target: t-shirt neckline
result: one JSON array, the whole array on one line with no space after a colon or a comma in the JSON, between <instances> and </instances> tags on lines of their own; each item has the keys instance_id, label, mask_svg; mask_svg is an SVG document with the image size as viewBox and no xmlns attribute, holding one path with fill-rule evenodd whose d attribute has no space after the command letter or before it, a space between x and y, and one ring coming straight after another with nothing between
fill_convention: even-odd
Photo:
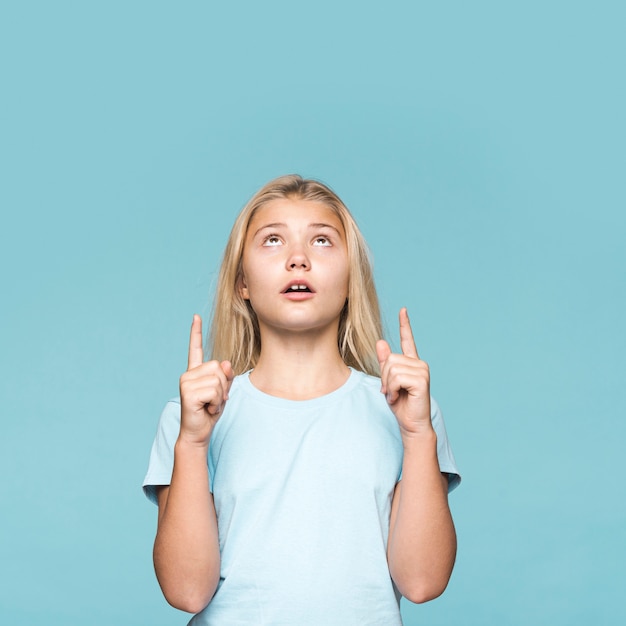
<instances>
[{"instance_id":1,"label":"t-shirt neckline","mask_svg":"<svg viewBox=\"0 0 626 626\"><path fill-rule=\"evenodd\" d=\"M241 379L242 386L246 393L252 396L258 401L271 405L278 408L292 408L307 409L313 407L318 407L337 402L340 398L349 393L358 383L360 372L350 366L350 373L346 381L337 389L321 396L305 400L295 400L283 398L265 393L256 387L249 379L252 369L242 374Z\"/></svg>"}]
</instances>

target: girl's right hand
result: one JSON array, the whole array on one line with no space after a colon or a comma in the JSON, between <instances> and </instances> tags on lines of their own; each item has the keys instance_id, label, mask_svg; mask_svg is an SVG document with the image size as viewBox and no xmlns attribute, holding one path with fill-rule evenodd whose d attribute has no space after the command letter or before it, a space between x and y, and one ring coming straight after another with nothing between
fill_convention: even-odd
<instances>
[{"instance_id":1,"label":"girl's right hand","mask_svg":"<svg viewBox=\"0 0 626 626\"><path fill-rule=\"evenodd\" d=\"M190 336L188 364L187 370L180 379L181 413L181 426L179 439L191 444L207 446L213 429L223 411L234 375L230 361L203 361L202 336L202 321L199 315L194 315Z\"/></svg>"}]
</instances>

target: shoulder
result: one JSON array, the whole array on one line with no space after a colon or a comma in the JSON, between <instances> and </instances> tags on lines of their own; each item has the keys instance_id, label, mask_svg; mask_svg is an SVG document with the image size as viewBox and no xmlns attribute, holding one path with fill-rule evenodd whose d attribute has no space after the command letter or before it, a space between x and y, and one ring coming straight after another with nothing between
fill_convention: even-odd
<instances>
[{"instance_id":1,"label":"shoulder","mask_svg":"<svg viewBox=\"0 0 626 626\"><path fill-rule=\"evenodd\" d=\"M381 392L381 381L379 377L370 375L358 370L353 370L350 382L351 382L350 395L366 398L371 402L377 403L380 400L385 400Z\"/></svg>"},{"instance_id":2,"label":"shoulder","mask_svg":"<svg viewBox=\"0 0 626 626\"><path fill-rule=\"evenodd\" d=\"M171 398L167 401L161 413L159 424L161 428L165 427L169 424L174 423L178 424L180 421L181 405L181 401L179 396Z\"/></svg>"},{"instance_id":3,"label":"shoulder","mask_svg":"<svg viewBox=\"0 0 626 626\"><path fill-rule=\"evenodd\" d=\"M370 392L374 392L380 393L381 383L381 379L377 377L358 370L353 369L353 375L355 379L356 384L366 390Z\"/></svg>"},{"instance_id":4,"label":"shoulder","mask_svg":"<svg viewBox=\"0 0 626 626\"><path fill-rule=\"evenodd\" d=\"M369 416L375 420L382 419L392 425L396 425L396 420L384 396L381 392L381 379L354 369L352 376L353 383L347 398L349 404L364 417Z\"/></svg>"}]
</instances>

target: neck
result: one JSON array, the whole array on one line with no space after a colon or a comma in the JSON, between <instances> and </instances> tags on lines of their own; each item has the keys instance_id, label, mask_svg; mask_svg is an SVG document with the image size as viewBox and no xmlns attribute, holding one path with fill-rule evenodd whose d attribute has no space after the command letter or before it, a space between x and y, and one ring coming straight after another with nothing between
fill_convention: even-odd
<instances>
[{"instance_id":1,"label":"neck","mask_svg":"<svg viewBox=\"0 0 626 626\"><path fill-rule=\"evenodd\" d=\"M262 333L262 348L260 358L250 377L251 382L260 390L271 395L294 400L304 400L322 396L339 388L348 378L350 371L342 359L337 346L336 333L321 336L317 333L305 333L285 336Z\"/></svg>"}]
</instances>

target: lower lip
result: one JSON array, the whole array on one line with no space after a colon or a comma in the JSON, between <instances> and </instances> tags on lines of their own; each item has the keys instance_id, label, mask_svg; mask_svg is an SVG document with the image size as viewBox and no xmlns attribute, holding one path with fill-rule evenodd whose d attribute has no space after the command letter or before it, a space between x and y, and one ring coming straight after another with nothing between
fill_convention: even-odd
<instances>
[{"instance_id":1,"label":"lower lip","mask_svg":"<svg viewBox=\"0 0 626 626\"><path fill-rule=\"evenodd\" d=\"M283 294L285 298L286 298L292 301L300 301L307 300L313 297L315 294L311 292L288 292Z\"/></svg>"}]
</instances>

